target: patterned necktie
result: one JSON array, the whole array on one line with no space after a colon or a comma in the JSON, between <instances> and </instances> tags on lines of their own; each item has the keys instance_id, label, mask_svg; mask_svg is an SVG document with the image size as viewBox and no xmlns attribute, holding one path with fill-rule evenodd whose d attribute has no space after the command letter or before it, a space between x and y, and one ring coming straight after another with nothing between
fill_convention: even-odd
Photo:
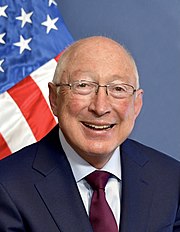
<instances>
[{"instance_id":1,"label":"patterned necktie","mask_svg":"<svg viewBox=\"0 0 180 232\"><path fill-rule=\"evenodd\" d=\"M110 173L103 171L94 171L94 172L90 174L85 178L86 180L92 188L94 192L93 193L90 208L89 218L94 232L118 232L118 228L113 214L106 200L105 195L105 187L108 180L110 176Z\"/></svg>"}]
</instances>

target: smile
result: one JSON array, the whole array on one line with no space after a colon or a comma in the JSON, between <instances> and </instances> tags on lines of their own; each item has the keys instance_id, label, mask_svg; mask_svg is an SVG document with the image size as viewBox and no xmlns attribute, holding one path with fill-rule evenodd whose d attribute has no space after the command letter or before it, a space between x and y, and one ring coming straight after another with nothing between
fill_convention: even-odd
<instances>
[{"instance_id":1,"label":"smile","mask_svg":"<svg viewBox=\"0 0 180 232\"><path fill-rule=\"evenodd\" d=\"M115 124L103 125L96 125L83 122L83 125L91 129L96 130L107 130L112 128Z\"/></svg>"}]
</instances>

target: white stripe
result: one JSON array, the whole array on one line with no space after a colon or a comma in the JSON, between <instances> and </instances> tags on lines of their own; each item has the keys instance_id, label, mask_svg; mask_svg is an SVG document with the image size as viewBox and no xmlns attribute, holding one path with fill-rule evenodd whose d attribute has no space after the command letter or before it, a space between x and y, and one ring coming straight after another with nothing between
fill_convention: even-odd
<instances>
[{"instance_id":1,"label":"white stripe","mask_svg":"<svg viewBox=\"0 0 180 232\"><path fill-rule=\"evenodd\" d=\"M57 63L55 59L52 59L42 66L30 74L30 75L32 78L34 80L41 90L50 108L49 97L48 82L51 82L53 78L55 70Z\"/></svg>"},{"instance_id":2,"label":"white stripe","mask_svg":"<svg viewBox=\"0 0 180 232\"><path fill-rule=\"evenodd\" d=\"M0 131L2 135L6 141L11 151L14 152L32 143L36 142L36 140L30 128L20 110L16 103L14 101L8 93L9 92L4 92L6 93L0 94L0 109L1 107L0 116Z\"/></svg>"}]
</instances>

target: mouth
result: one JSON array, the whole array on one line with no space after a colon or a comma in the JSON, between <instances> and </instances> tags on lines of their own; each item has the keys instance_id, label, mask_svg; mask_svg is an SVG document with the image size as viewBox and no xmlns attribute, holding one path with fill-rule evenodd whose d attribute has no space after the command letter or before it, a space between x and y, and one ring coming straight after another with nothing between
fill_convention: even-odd
<instances>
[{"instance_id":1,"label":"mouth","mask_svg":"<svg viewBox=\"0 0 180 232\"><path fill-rule=\"evenodd\" d=\"M111 124L97 125L89 123L83 122L82 123L83 125L88 128L94 130L99 131L108 130L114 127L115 125L116 124Z\"/></svg>"}]
</instances>

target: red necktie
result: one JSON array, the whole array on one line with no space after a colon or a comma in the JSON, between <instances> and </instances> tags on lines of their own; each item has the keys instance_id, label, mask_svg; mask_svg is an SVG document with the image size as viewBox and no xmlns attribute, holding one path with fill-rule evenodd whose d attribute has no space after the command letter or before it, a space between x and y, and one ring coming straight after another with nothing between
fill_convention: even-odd
<instances>
[{"instance_id":1,"label":"red necktie","mask_svg":"<svg viewBox=\"0 0 180 232\"><path fill-rule=\"evenodd\" d=\"M89 175L85 178L94 191L92 197L89 216L92 227L94 232L118 232L118 228L113 214L106 200L105 195L105 187L108 180L110 176L110 173L103 171L95 171Z\"/></svg>"}]
</instances>

